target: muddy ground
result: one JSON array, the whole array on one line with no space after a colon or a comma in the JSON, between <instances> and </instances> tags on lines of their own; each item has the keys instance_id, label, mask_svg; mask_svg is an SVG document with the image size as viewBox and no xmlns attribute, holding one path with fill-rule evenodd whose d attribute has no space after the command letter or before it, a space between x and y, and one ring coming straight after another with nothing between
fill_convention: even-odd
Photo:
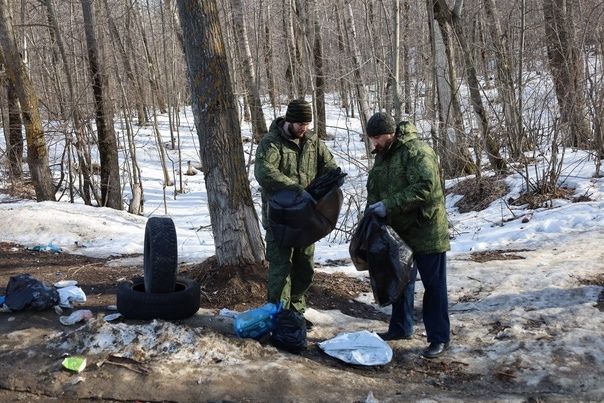
<instances>
[{"instance_id":1,"label":"muddy ground","mask_svg":"<svg viewBox=\"0 0 604 403\"><path fill-rule=\"evenodd\" d=\"M346 365L322 353L316 343L335 335L338 329L326 322L309 332L309 349L298 356L280 351L266 343L239 338L219 331L202 320L190 320L172 323L160 321L149 322L135 321L107 324L101 318L115 302L115 292L118 282L143 274L141 265L124 265L125 259L94 259L80 256L29 251L18 245L0 244L0 295L11 276L24 272L51 284L59 280L77 280L87 295L87 302L80 308L91 309L96 317L85 325L65 326L60 323L56 311L0 313L0 401L59 401L63 402L87 400L118 401L371 401L372 396L381 401L429 399L440 400L475 400L562 401L586 398L577 388L562 390L558 387L529 388L514 382L514 376L503 373L480 373L455 353L436 360L422 359L419 354L425 345L421 322L412 340L390 342L395 354L392 362L384 366L367 368ZM371 306L353 300L358 294L370 292L369 283L337 274L317 273L309 298L309 306L317 310L337 310L357 319L357 328L372 328L379 331L385 330L388 317ZM227 291L234 285L216 273L212 259L201 264L181 267L180 272L199 281L202 286L202 308L198 318L208 318L224 307L240 311L263 303L262 273L254 273L249 283L243 282L236 293ZM62 356L77 353L87 357L87 367L81 374L73 374L61 368ZM102 346L102 340L94 337L104 332L112 334L113 346ZM137 334L134 341L116 333L128 330Z\"/></svg>"}]
</instances>

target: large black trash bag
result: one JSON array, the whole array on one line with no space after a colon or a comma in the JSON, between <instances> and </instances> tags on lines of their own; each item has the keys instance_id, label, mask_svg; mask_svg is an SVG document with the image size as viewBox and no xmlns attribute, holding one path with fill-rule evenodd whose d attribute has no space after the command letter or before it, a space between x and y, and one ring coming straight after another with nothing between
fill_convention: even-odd
<instances>
[{"instance_id":1,"label":"large black trash bag","mask_svg":"<svg viewBox=\"0 0 604 403\"><path fill-rule=\"evenodd\" d=\"M280 247L304 247L310 245L329 234L336 226L339 213L343 203L343 195L339 187L334 187L323 197L317 203L302 192L287 190L282 190L274 194L268 205L268 221L275 240Z\"/></svg>"},{"instance_id":2,"label":"large black trash bag","mask_svg":"<svg viewBox=\"0 0 604 403\"><path fill-rule=\"evenodd\" d=\"M350 242L349 251L354 265L359 271L368 270L375 300L381 306L387 306L399 298L410 281L415 281L411 277L411 272L413 261L413 254L411 248L386 224L384 219L370 212L361 219Z\"/></svg>"},{"instance_id":3,"label":"large black trash bag","mask_svg":"<svg viewBox=\"0 0 604 403\"><path fill-rule=\"evenodd\" d=\"M307 348L307 335L306 322L303 315L292 309L286 309L276 313L274 327L271 336L271 341L274 346L292 353L298 354Z\"/></svg>"},{"instance_id":4,"label":"large black trash bag","mask_svg":"<svg viewBox=\"0 0 604 403\"><path fill-rule=\"evenodd\" d=\"M35 279L28 274L21 274L23 275L14 276L10 278L6 288L6 294L5 303L11 311L19 311L29 309L40 311L47 309L59 304L60 300L59 294L55 288L47 285L39 280Z\"/></svg>"},{"instance_id":5,"label":"large black trash bag","mask_svg":"<svg viewBox=\"0 0 604 403\"><path fill-rule=\"evenodd\" d=\"M339 167L337 169L331 170L324 174L313 179L309 185L305 189L308 193L312 195L315 200L319 200L323 198L327 193L335 187L341 187L343 184L347 173L343 173Z\"/></svg>"}]
</instances>

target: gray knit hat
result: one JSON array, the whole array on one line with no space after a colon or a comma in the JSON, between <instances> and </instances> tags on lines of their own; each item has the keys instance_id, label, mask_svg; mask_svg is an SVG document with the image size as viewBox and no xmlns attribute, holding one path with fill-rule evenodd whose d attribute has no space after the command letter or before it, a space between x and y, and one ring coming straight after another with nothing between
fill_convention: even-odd
<instances>
[{"instance_id":1,"label":"gray knit hat","mask_svg":"<svg viewBox=\"0 0 604 403\"><path fill-rule=\"evenodd\" d=\"M367 135L371 137L376 136L383 134L390 134L396 132L396 124L392 116L384 112L377 112L368 120L366 128L367 130Z\"/></svg>"},{"instance_id":2,"label":"gray knit hat","mask_svg":"<svg viewBox=\"0 0 604 403\"><path fill-rule=\"evenodd\" d=\"M285 117L285 121L292 123L307 123L312 122L312 116L313 116L311 104L303 99L292 100L288 105L287 110Z\"/></svg>"}]
</instances>

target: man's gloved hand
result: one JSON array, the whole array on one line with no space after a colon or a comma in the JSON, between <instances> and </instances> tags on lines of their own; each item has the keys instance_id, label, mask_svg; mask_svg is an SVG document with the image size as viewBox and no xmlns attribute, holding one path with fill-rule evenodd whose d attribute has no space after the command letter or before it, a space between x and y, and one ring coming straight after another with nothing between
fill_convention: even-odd
<instances>
[{"instance_id":1,"label":"man's gloved hand","mask_svg":"<svg viewBox=\"0 0 604 403\"><path fill-rule=\"evenodd\" d=\"M368 209L369 211L374 213L377 216L382 218L386 217L386 208L383 202L379 201L369 206Z\"/></svg>"}]
</instances>

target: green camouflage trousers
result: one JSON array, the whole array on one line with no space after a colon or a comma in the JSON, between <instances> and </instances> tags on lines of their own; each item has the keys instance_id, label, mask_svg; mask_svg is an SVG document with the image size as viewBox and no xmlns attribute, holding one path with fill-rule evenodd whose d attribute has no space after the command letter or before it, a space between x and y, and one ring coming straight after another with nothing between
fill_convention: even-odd
<instances>
[{"instance_id":1,"label":"green camouflage trousers","mask_svg":"<svg viewBox=\"0 0 604 403\"><path fill-rule=\"evenodd\" d=\"M294 248L284 248L277 245L271 231L267 230L266 234L267 254L267 258L269 262L268 285L268 302L277 303L282 300L286 309L293 307L300 313L304 313L306 307L305 294L311 284L314 273L314 244L306 247Z\"/></svg>"}]
</instances>

